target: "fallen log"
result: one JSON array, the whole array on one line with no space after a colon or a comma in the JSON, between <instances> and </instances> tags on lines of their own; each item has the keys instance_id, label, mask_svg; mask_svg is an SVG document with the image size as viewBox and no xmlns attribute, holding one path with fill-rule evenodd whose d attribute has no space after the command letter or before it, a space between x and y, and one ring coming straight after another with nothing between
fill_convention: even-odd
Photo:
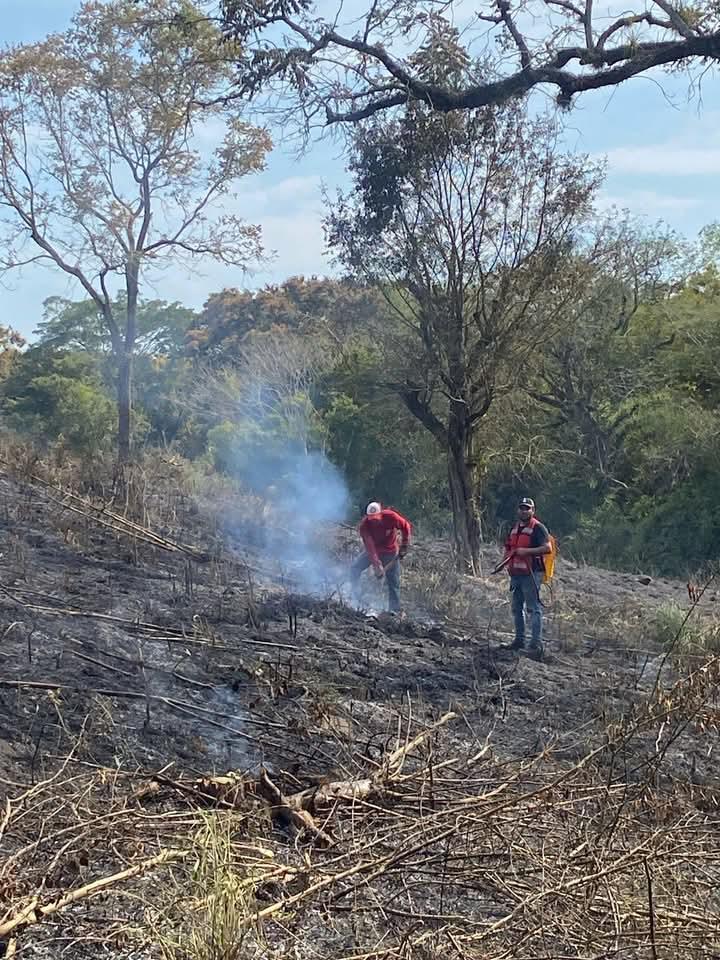
<instances>
[{"instance_id":1,"label":"fallen log","mask_svg":"<svg viewBox=\"0 0 720 960\"><path fill-rule=\"evenodd\" d=\"M325 831L318 827L310 813L295 802L293 798L286 798L268 776L267 771L263 770L260 775L257 785L258 792L270 805L271 816L300 834L307 833L320 847L330 847L334 841Z\"/></svg>"},{"instance_id":2,"label":"fallen log","mask_svg":"<svg viewBox=\"0 0 720 960\"><path fill-rule=\"evenodd\" d=\"M353 802L367 799L378 794L381 786L373 777L353 780L330 782L306 789L290 796L288 800L292 805L314 814L318 809L330 807L340 802Z\"/></svg>"},{"instance_id":3,"label":"fallen log","mask_svg":"<svg viewBox=\"0 0 720 960\"><path fill-rule=\"evenodd\" d=\"M186 784L160 776L150 778L150 783L143 788L142 798L153 798L152 780L193 798L204 806L211 804L237 810L246 804L249 795L259 796L267 802L273 819L299 833L306 833L318 846L327 847L334 844L332 836L317 825L314 817L319 811L325 812L339 803L350 803L375 799L387 793L395 778L399 777L406 757L439 729L455 718L456 714L451 711L410 740L387 755L372 776L352 780L332 781L308 788L289 795L283 794L264 768L257 780L245 779L230 771L227 775L202 778Z\"/></svg>"},{"instance_id":4,"label":"fallen log","mask_svg":"<svg viewBox=\"0 0 720 960\"><path fill-rule=\"evenodd\" d=\"M456 713L449 711L433 724L409 741L386 756L372 776L353 780L333 781L292 794L287 800L292 805L313 813L319 808L331 806L338 802L352 802L374 798L382 794L395 777L400 774L405 758L437 731L456 717Z\"/></svg>"}]
</instances>

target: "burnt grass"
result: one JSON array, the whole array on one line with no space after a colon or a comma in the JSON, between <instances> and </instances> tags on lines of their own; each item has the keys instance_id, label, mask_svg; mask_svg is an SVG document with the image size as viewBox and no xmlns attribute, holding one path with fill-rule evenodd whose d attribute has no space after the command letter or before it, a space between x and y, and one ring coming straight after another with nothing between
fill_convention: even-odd
<instances>
[{"instance_id":1,"label":"burnt grass","mask_svg":"<svg viewBox=\"0 0 720 960\"><path fill-rule=\"evenodd\" d=\"M39 908L172 849L182 866L159 864L43 915L31 913L0 939L0 957L184 957L201 960L265 957L720 957L718 923L715 792L720 768L715 722L717 678L712 654L666 660L652 628L655 611L669 602L688 607L686 584L582 567L562 560L546 602L547 657L541 664L511 652L508 586L502 577L465 578L455 573L445 545L420 539L404 566L404 617L358 611L344 603L341 582L317 596L295 592L292 572L258 548L257 526L272 522L239 495L186 482L172 464L160 464L143 485L143 504L115 503L112 511L133 517L138 528L111 528L62 493L73 488L96 506L101 503L66 471L42 484L16 466L0 476L0 929L34 902ZM183 924L197 908L196 925L208 927L208 905L192 886L198 874L198 837L210 816L233 819L230 866L249 882L232 898L241 918L290 899L287 907L245 925L236 952L201 952ZM327 851L282 820L254 789L262 769L287 796L332 781L353 781L377 774L387 756L450 712L456 715L427 737L364 807L339 803L313 815L334 839ZM214 806L185 786L233 771L244 799ZM342 566L356 547L354 531L340 527L324 532L325 546ZM145 529L198 549L198 556L146 542ZM693 616L715 623L715 594L708 590ZM378 858L358 875L344 876L371 849ZM483 560L490 571L497 552L488 546ZM183 930L180 947L168 939L171 929ZM368 585L370 603L379 607L377 587Z\"/></svg>"}]
</instances>

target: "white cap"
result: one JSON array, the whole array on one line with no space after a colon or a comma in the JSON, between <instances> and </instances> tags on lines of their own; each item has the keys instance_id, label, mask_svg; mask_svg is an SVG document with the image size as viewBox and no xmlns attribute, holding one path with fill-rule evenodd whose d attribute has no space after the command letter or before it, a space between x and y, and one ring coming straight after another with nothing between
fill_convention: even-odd
<instances>
[{"instance_id":1,"label":"white cap","mask_svg":"<svg viewBox=\"0 0 720 960\"><path fill-rule=\"evenodd\" d=\"M372 515L380 513L382 509L381 504L378 502L372 501L374 502L369 503L366 509L366 515Z\"/></svg>"}]
</instances>

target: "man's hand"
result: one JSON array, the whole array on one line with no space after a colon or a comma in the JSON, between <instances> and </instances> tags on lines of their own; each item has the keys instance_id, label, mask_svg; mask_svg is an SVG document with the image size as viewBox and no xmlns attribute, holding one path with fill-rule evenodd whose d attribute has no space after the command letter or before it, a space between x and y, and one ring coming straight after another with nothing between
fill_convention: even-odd
<instances>
[{"instance_id":1,"label":"man's hand","mask_svg":"<svg viewBox=\"0 0 720 960\"><path fill-rule=\"evenodd\" d=\"M378 579L383 579L385 572L382 564L378 563L374 567L375 574Z\"/></svg>"},{"instance_id":2,"label":"man's hand","mask_svg":"<svg viewBox=\"0 0 720 960\"><path fill-rule=\"evenodd\" d=\"M404 544L400 546L398 554L399 559L402 560L406 557L408 550L408 546Z\"/></svg>"},{"instance_id":3,"label":"man's hand","mask_svg":"<svg viewBox=\"0 0 720 960\"><path fill-rule=\"evenodd\" d=\"M525 547L521 547L514 550L514 555L519 557L523 557L527 556L532 555L532 549Z\"/></svg>"},{"instance_id":4,"label":"man's hand","mask_svg":"<svg viewBox=\"0 0 720 960\"><path fill-rule=\"evenodd\" d=\"M506 552L502 560L495 567L492 572L494 574L499 572L506 567L509 563L514 554L513 552Z\"/></svg>"}]
</instances>

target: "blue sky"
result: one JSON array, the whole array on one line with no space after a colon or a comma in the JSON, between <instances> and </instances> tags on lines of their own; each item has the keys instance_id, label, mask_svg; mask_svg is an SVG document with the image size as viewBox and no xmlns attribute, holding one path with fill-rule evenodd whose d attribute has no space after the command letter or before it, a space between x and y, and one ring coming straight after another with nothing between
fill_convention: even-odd
<instances>
[{"instance_id":1,"label":"blue sky","mask_svg":"<svg viewBox=\"0 0 720 960\"><path fill-rule=\"evenodd\" d=\"M661 219L691 238L704 224L720 219L720 79L708 74L703 81L700 95L689 101L686 77L638 78L614 90L584 95L566 118L565 141L570 148L608 158L608 175L600 202L605 205L618 205L652 221ZM179 300L198 309L209 293L225 286L259 286L298 274L328 273L329 266L323 250L321 184L331 189L343 182L343 165L339 145L329 140L311 145L300 158L291 146L277 145L263 174L242 183L238 191L244 218L263 226L266 248L276 254L271 264L248 277L231 268L210 265L197 275L183 270L167 271L145 295ZM29 335L41 316L43 300L49 295L79 296L77 289L58 271L35 267L3 278L0 288L1 321ZM30 41L65 27L79 3L75 0L0 0L1 36L6 43Z\"/></svg>"}]
</instances>

